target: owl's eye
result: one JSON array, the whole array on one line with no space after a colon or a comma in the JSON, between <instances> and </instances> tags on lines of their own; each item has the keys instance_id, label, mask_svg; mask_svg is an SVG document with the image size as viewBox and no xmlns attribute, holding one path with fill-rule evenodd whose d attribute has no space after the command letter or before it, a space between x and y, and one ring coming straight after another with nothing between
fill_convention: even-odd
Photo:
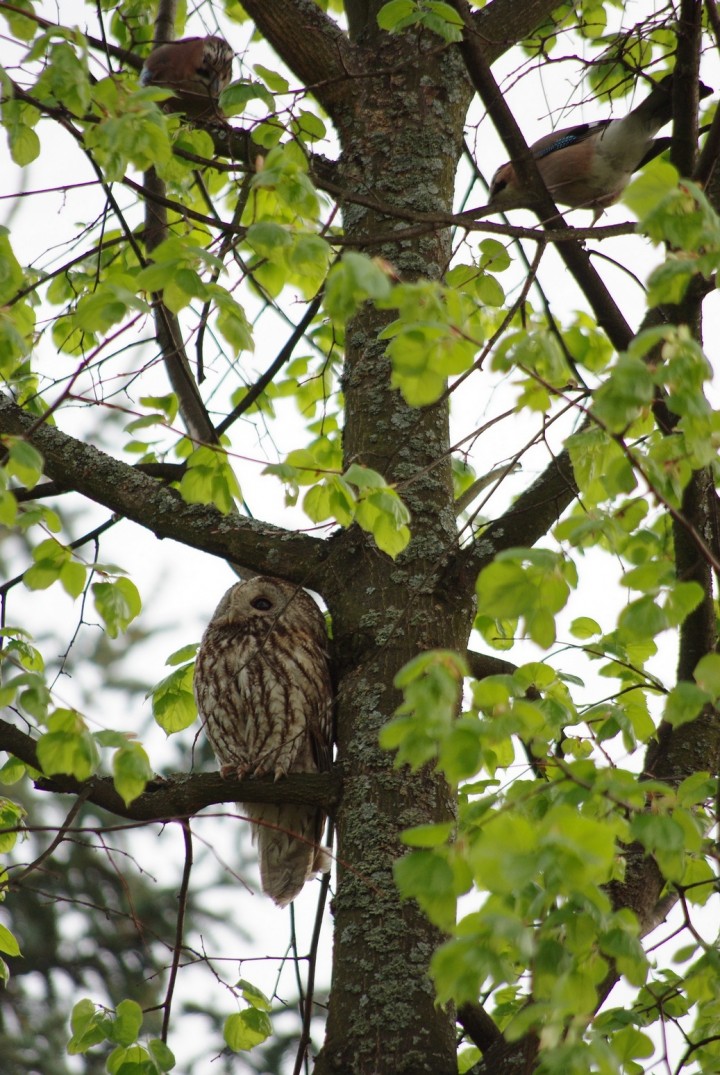
<instances>
[{"instance_id":1,"label":"owl's eye","mask_svg":"<svg viewBox=\"0 0 720 1075\"><path fill-rule=\"evenodd\" d=\"M252 607L260 611L269 611L272 607L272 603L267 597L258 597L250 602Z\"/></svg>"}]
</instances>

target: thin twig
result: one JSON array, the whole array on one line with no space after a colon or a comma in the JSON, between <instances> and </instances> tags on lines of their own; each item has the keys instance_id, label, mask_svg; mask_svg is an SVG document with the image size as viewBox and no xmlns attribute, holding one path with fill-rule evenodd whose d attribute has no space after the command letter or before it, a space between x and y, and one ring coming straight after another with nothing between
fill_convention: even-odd
<instances>
[{"instance_id":1,"label":"thin twig","mask_svg":"<svg viewBox=\"0 0 720 1075\"><path fill-rule=\"evenodd\" d=\"M86 801L87 797L87 790L78 796L78 798L69 811L57 832L55 837L44 851L18 874L13 874L11 879L13 887L18 884L53 854L55 850L65 838L70 826Z\"/></svg>"},{"instance_id":2,"label":"thin twig","mask_svg":"<svg viewBox=\"0 0 720 1075\"><path fill-rule=\"evenodd\" d=\"M222 435L241 415L247 411L261 394L283 366L289 361L298 343L307 330L320 307L323 296L322 288L309 305L303 317L286 343L272 363L233 410L220 422L216 429L218 436Z\"/></svg>"},{"instance_id":3,"label":"thin twig","mask_svg":"<svg viewBox=\"0 0 720 1075\"><path fill-rule=\"evenodd\" d=\"M311 1041L310 1028L313 1012L315 979L320 932L324 921L324 914L330 882L330 871L322 875L320 892L319 894L308 960L306 992L303 1008L303 1018L302 1029L298 1045L293 1075L300 1075L301 1070ZM332 843L332 822L329 827L329 842Z\"/></svg>"},{"instance_id":4,"label":"thin twig","mask_svg":"<svg viewBox=\"0 0 720 1075\"><path fill-rule=\"evenodd\" d=\"M161 1035L163 1042L167 1043L172 1001L183 943L184 924L187 907L190 876L193 862L192 835L189 820L185 819L180 823L183 833L185 852L184 868L178 900L178 910L175 941L168 981L168 985L163 1006L164 1011Z\"/></svg>"}]
</instances>

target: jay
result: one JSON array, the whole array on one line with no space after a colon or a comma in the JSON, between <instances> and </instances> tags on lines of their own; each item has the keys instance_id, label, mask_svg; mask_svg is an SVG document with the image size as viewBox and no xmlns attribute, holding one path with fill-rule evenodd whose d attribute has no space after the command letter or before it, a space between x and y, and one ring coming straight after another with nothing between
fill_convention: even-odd
<instances>
[{"instance_id":1,"label":"jay","mask_svg":"<svg viewBox=\"0 0 720 1075\"><path fill-rule=\"evenodd\" d=\"M530 149L548 191L557 203L574 208L593 209L595 223L605 208L618 199L635 171L669 147L670 137L655 139L655 135L672 117L672 75L667 75L655 85L644 101L623 118L599 120L556 131L536 141ZM507 162L496 171L491 184L487 212L532 206L532 198L520 187L512 162ZM700 83L700 98L708 96L712 91Z\"/></svg>"},{"instance_id":2,"label":"jay","mask_svg":"<svg viewBox=\"0 0 720 1075\"><path fill-rule=\"evenodd\" d=\"M181 111L193 120L209 120L221 118L218 108L218 97L232 77L233 50L225 40L217 36L193 37L165 43L155 48L146 59L140 75L141 86L160 86L174 91L175 96L163 102L162 106L165 111Z\"/></svg>"}]
</instances>

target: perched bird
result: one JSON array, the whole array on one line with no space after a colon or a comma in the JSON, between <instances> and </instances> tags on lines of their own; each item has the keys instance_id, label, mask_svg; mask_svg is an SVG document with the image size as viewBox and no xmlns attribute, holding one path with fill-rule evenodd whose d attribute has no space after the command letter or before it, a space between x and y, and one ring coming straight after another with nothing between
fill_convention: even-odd
<instances>
[{"instance_id":1,"label":"perched bird","mask_svg":"<svg viewBox=\"0 0 720 1075\"><path fill-rule=\"evenodd\" d=\"M162 107L167 111L179 111L196 120L222 119L218 106L218 97L232 77L233 50L225 40L217 36L187 38L165 43L154 49L146 59L141 72L140 81L142 86L159 86L173 90L175 96L163 102Z\"/></svg>"},{"instance_id":2,"label":"perched bird","mask_svg":"<svg viewBox=\"0 0 720 1075\"><path fill-rule=\"evenodd\" d=\"M561 205L594 210L594 223L606 208L618 199L635 171L669 147L670 138L653 139L655 135L672 117L672 98L673 76L667 75L655 85L646 99L623 118L599 120L556 131L538 140L530 148L544 182L554 200ZM532 207L532 198L520 187L513 164L509 161L496 171L491 184L487 211L492 212L521 207ZM700 83L700 97L706 97L713 91Z\"/></svg>"},{"instance_id":3,"label":"perched bird","mask_svg":"<svg viewBox=\"0 0 720 1075\"><path fill-rule=\"evenodd\" d=\"M241 778L271 774L277 779L291 772L319 772L331 767L333 694L327 656L328 641L323 614L307 592L281 579L259 576L232 586L222 598L203 636L195 664L194 689L199 713L224 775L235 774ZM331 867L327 851L320 846L324 817L322 810L311 806L255 803L242 806L253 822L253 830L258 846L262 888L281 907L296 898L308 878Z\"/></svg>"}]
</instances>

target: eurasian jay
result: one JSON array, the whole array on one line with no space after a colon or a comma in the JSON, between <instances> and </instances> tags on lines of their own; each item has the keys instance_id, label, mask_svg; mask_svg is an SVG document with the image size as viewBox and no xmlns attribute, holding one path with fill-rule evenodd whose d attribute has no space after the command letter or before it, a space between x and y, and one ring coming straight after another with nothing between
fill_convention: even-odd
<instances>
[{"instance_id":1,"label":"eurasian jay","mask_svg":"<svg viewBox=\"0 0 720 1075\"><path fill-rule=\"evenodd\" d=\"M140 81L143 86L160 86L173 90L176 96L161 103L164 110L182 112L192 119L221 119L217 103L220 94L232 77L233 50L225 40L217 36L187 38L163 44L154 49L146 59L141 72Z\"/></svg>"},{"instance_id":2,"label":"eurasian jay","mask_svg":"<svg viewBox=\"0 0 720 1075\"><path fill-rule=\"evenodd\" d=\"M530 148L549 193L557 203L574 208L593 209L595 223L605 208L618 199L635 171L669 147L670 138L654 139L654 135L672 118L672 75L667 75L655 85L647 98L623 118L599 120L556 131L538 140ZM532 206L532 200L519 185L512 163L508 162L496 171L490 186L488 212ZM712 90L700 83L700 98L708 96Z\"/></svg>"}]
</instances>

